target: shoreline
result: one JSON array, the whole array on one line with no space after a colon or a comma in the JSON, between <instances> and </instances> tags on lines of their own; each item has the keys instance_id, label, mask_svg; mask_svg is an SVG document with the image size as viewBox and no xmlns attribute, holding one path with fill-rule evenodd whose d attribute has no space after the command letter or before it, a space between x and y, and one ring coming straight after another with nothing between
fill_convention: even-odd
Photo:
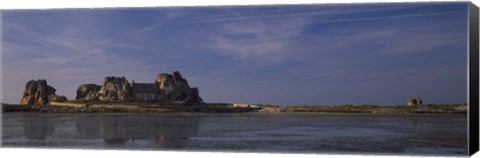
<instances>
[{"instance_id":1,"label":"shoreline","mask_svg":"<svg viewBox=\"0 0 480 158\"><path fill-rule=\"evenodd\" d=\"M32 105L6 104L2 103L2 113L26 112L43 113L144 113L148 114L167 113L205 114L220 113L234 113L287 114L313 114L317 115L326 114L379 114L399 115L420 114L453 114L466 115L468 111L467 105L435 105L409 106L383 106L361 105L318 106L286 106L256 105L240 107L236 106L232 106L235 104L212 104L179 105L169 104L160 105L158 104L140 104L130 103L126 104L120 103L82 103L55 103L48 105Z\"/></svg>"},{"instance_id":2,"label":"shoreline","mask_svg":"<svg viewBox=\"0 0 480 158\"><path fill-rule=\"evenodd\" d=\"M28 112L5 112L0 114L1 115L32 114L38 114L50 116L61 115L100 115L123 116L128 116L132 115L137 116L145 116L149 117L164 116L217 116L229 116L233 115L250 116L263 116L267 117L272 116L272 117L279 116L322 116L345 117L353 116L376 117L401 117L408 116L412 117L419 116L432 116L439 117L462 116L466 116L466 114L460 113L405 113L401 114L391 113L320 113L294 112L274 113L254 112L232 113L217 113L209 112L211 113L201 112L181 112L159 113L144 113L122 112L95 112L97 113L89 112Z\"/></svg>"}]
</instances>

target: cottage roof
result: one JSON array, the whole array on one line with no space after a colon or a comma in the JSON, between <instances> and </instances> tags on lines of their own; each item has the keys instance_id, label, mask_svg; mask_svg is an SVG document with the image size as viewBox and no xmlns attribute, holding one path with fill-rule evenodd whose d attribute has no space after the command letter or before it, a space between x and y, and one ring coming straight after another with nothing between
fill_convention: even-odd
<instances>
[{"instance_id":1,"label":"cottage roof","mask_svg":"<svg viewBox=\"0 0 480 158\"><path fill-rule=\"evenodd\" d=\"M152 83L132 83L132 88L145 89L157 88L156 87L156 85Z\"/></svg>"}]
</instances>

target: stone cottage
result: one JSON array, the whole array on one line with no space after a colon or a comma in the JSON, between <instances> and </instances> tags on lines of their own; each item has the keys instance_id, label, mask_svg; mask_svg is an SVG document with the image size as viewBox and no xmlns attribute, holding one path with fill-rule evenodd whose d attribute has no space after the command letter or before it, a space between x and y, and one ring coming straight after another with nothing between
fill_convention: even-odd
<instances>
[{"instance_id":1,"label":"stone cottage","mask_svg":"<svg viewBox=\"0 0 480 158\"><path fill-rule=\"evenodd\" d=\"M159 92L157 86L153 83L135 83L135 81L132 81L131 91L132 97L132 101L139 102L151 102L160 100L160 97Z\"/></svg>"}]
</instances>

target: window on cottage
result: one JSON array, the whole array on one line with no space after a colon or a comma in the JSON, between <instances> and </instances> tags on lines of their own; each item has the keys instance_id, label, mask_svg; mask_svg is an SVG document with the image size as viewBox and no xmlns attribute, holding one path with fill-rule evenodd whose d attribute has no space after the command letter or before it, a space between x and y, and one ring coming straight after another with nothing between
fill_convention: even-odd
<instances>
[{"instance_id":1,"label":"window on cottage","mask_svg":"<svg viewBox=\"0 0 480 158\"><path fill-rule=\"evenodd\" d=\"M154 94L149 94L149 96L152 100L154 98Z\"/></svg>"},{"instance_id":2,"label":"window on cottage","mask_svg":"<svg viewBox=\"0 0 480 158\"><path fill-rule=\"evenodd\" d=\"M148 97L148 94L147 93L143 93L144 100L145 99L149 98Z\"/></svg>"},{"instance_id":3,"label":"window on cottage","mask_svg":"<svg viewBox=\"0 0 480 158\"><path fill-rule=\"evenodd\" d=\"M138 98L142 98L142 94L137 94L136 97Z\"/></svg>"}]
</instances>

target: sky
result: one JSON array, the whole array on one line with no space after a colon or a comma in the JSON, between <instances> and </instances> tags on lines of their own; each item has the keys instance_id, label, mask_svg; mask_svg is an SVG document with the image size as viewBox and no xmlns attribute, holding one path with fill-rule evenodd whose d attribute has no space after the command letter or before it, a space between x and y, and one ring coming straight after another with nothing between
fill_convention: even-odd
<instances>
[{"instance_id":1,"label":"sky","mask_svg":"<svg viewBox=\"0 0 480 158\"><path fill-rule=\"evenodd\" d=\"M2 102L19 103L26 81L44 79L57 90L58 94L74 100L79 85L86 83L102 84L106 76L124 76L131 82L153 83L158 73L168 73L179 70L192 87L198 87L204 102L219 102L288 105L326 105L359 104L394 105L406 104L407 100L414 96L421 96L425 103L465 103L467 99L467 2L450 3L397 3L355 4L290 5L188 7L129 8L103 9L9 10L1 10L2 48Z\"/></svg>"}]
</instances>

